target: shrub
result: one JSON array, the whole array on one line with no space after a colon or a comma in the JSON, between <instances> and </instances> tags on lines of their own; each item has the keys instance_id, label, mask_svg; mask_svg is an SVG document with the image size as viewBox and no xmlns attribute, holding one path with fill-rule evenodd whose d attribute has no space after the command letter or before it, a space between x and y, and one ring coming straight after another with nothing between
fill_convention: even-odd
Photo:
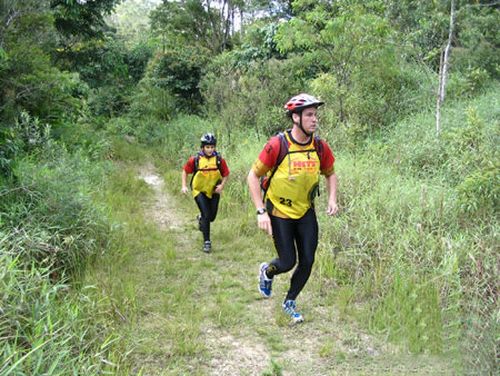
<instances>
[{"instance_id":1,"label":"shrub","mask_svg":"<svg viewBox=\"0 0 500 376\"><path fill-rule=\"evenodd\" d=\"M75 73L62 72L50 65L49 56L36 46L30 47L21 44L14 46L8 50L8 67L0 72L0 79L4 96L4 105L2 109L1 118L5 121L10 122L18 116L19 112L24 110L44 123L49 122L55 127L66 121L72 121L76 119L82 107L81 97L86 91L85 84L81 82Z\"/></svg>"},{"instance_id":2,"label":"shrub","mask_svg":"<svg viewBox=\"0 0 500 376\"><path fill-rule=\"evenodd\" d=\"M198 109L202 101L199 85L202 76L203 68L206 62L204 56L207 56L206 52L195 48L187 48L185 45L183 49L170 50L156 55L151 65L150 73L150 84L155 87L172 93L174 102L176 107L187 112L192 112Z\"/></svg>"},{"instance_id":3,"label":"shrub","mask_svg":"<svg viewBox=\"0 0 500 376\"><path fill-rule=\"evenodd\" d=\"M27 112L22 111L12 126L7 126L0 128L0 171L3 176L9 177L13 173L12 169L16 159L23 156L39 147L47 144L50 140L50 125L41 125L39 120L30 116Z\"/></svg>"},{"instance_id":4,"label":"shrub","mask_svg":"<svg viewBox=\"0 0 500 376\"><path fill-rule=\"evenodd\" d=\"M154 79L147 76L141 80L136 89L136 92L131 99L130 112L131 117L138 122L147 117L160 121L164 120L168 120L175 116L178 112L175 98L169 89L156 86Z\"/></svg>"},{"instance_id":5,"label":"shrub","mask_svg":"<svg viewBox=\"0 0 500 376\"><path fill-rule=\"evenodd\" d=\"M306 90L303 81L303 62L297 58L282 60L273 59L262 61L256 61L251 65L252 69L246 70L235 68L235 63L231 54L226 54L214 60L201 84L206 106L206 112L209 117L216 118L230 139L232 133L239 129L244 130L248 128L256 130L258 138L265 138L289 126L289 121L284 115L283 105L290 97Z\"/></svg>"},{"instance_id":6,"label":"shrub","mask_svg":"<svg viewBox=\"0 0 500 376\"><path fill-rule=\"evenodd\" d=\"M488 220L495 215L500 203L500 165L495 165L493 161L490 166L475 171L466 177L457 187L460 208L466 215L477 218Z\"/></svg>"},{"instance_id":7,"label":"shrub","mask_svg":"<svg viewBox=\"0 0 500 376\"><path fill-rule=\"evenodd\" d=\"M82 153L69 154L56 146L43 148L43 158L38 162L32 157L25 157L17 161L14 172L17 177L16 185L4 187L1 193L2 199L0 206L2 214L2 228L11 228L20 235L25 242L23 248L26 254L19 255L21 261L28 264L33 261L56 272L58 276L70 274L76 272L82 272L87 261L100 250L106 249L107 234L109 230L107 221L103 211L92 201L92 194L98 187L97 182L102 179L103 170L99 165L91 161Z\"/></svg>"}]
</instances>

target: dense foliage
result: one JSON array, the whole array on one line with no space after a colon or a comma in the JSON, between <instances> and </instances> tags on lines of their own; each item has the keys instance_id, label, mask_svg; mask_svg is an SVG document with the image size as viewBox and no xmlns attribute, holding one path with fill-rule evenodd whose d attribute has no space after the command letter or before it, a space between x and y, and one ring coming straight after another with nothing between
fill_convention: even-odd
<instances>
[{"instance_id":1,"label":"dense foliage","mask_svg":"<svg viewBox=\"0 0 500 376\"><path fill-rule=\"evenodd\" d=\"M109 342L111 314L106 311L91 324L92 303L76 287L89 262L109 251L115 230L100 197L106 188L110 159L124 154L123 145L143 144L155 148L175 166L206 129L217 133L229 157L238 156L233 175L242 180L253 156L241 154L241 146L259 143L287 125L282 112L283 101L297 92L312 92L327 102L321 114L321 135L331 143L338 158L342 215L335 225L325 225L324 247L334 248L335 259L318 260L325 275L369 307L361 318L373 332L384 331L391 340L407 342L410 351L451 354L457 358L457 368L465 373L495 373L497 351L498 271L497 237L500 178L498 148L499 9L496 1L458 0L441 135L435 135L434 114L440 60L450 27L450 1L327 0L264 1L121 1L119 14L107 19L120 1L64 0L25 1L11 0L0 3L0 285L5 292L0 300L0 337L4 338L0 374L99 374L112 366L100 360L113 355ZM245 201L245 190L233 189L231 199Z\"/></svg>"}]
</instances>

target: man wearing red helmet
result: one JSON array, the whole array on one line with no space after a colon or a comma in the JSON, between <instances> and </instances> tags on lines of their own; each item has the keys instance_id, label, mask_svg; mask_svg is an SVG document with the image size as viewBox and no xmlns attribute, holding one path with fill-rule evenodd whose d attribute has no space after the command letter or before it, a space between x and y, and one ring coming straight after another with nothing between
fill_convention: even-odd
<instances>
[{"instance_id":1,"label":"man wearing red helmet","mask_svg":"<svg viewBox=\"0 0 500 376\"><path fill-rule=\"evenodd\" d=\"M337 186L337 179L334 169L335 158L328 144L314 135L318 127L317 108L325 103L308 94L300 94L291 98L285 105L285 111L292 121L293 128L270 138L254 163L247 179L252 200L257 210L258 227L273 236L274 243L279 257L270 262L261 264L259 270L259 291L264 298L271 298L273 276L290 271L297 265L292 275L290 286L283 304L283 310L291 319L293 323L303 322L303 317L296 309L296 299L310 276L318 242L318 226L313 201L318 191L320 173L325 176L328 195L327 215L335 215L338 211L336 194ZM267 175L264 195L259 180Z\"/></svg>"},{"instance_id":2,"label":"man wearing red helmet","mask_svg":"<svg viewBox=\"0 0 500 376\"><path fill-rule=\"evenodd\" d=\"M204 240L203 249L204 253L211 253L212 245L210 238L210 223L214 221L217 215L220 195L228 178L229 170L226 162L215 149L217 142L216 137L211 133L206 133L201 138L201 150L194 156L190 157L184 166L182 173L182 186L181 191L188 194L187 179L188 174L193 174L191 181L192 194L200 211L200 215L198 216L199 228L203 235Z\"/></svg>"}]
</instances>

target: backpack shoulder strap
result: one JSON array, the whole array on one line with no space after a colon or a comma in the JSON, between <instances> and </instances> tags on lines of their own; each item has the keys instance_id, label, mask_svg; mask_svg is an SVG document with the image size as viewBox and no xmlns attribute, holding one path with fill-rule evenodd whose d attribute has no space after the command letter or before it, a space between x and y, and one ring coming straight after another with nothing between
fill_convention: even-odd
<instances>
[{"instance_id":1,"label":"backpack shoulder strap","mask_svg":"<svg viewBox=\"0 0 500 376\"><path fill-rule=\"evenodd\" d=\"M190 180L190 186L192 189L192 184L195 176L198 171L199 167L199 161L200 155L198 152L194 157L194 170Z\"/></svg>"},{"instance_id":2,"label":"backpack shoulder strap","mask_svg":"<svg viewBox=\"0 0 500 376\"><path fill-rule=\"evenodd\" d=\"M222 159L221 155L217 152L215 152L216 160L216 164L218 169L222 176L222 170L221 163Z\"/></svg>"},{"instance_id":3,"label":"backpack shoulder strap","mask_svg":"<svg viewBox=\"0 0 500 376\"><path fill-rule=\"evenodd\" d=\"M260 186L263 193L264 201L266 198L267 190L269 187L272 178L277 169L284 159L288 153L289 148L287 139L284 132L280 132L276 135L279 139L279 149L278 156L276 162L274 166L267 175L260 177Z\"/></svg>"},{"instance_id":4,"label":"backpack shoulder strap","mask_svg":"<svg viewBox=\"0 0 500 376\"><path fill-rule=\"evenodd\" d=\"M323 154L323 144L319 136L315 136L314 139L314 147L317 153L320 160L321 161Z\"/></svg>"},{"instance_id":5,"label":"backpack shoulder strap","mask_svg":"<svg viewBox=\"0 0 500 376\"><path fill-rule=\"evenodd\" d=\"M281 163L288 153L289 147L287 139L284 132L279 132L277 136L279 137L280 143L280 147L277 160L274 168L277 168Z\"/></svg>"},{"instance_id":6,"label":"backpack shoulder strap","mask_svg":"<svg viewBox=\"0 0 500 376\"><path fill-rule=\"evenodd\" d=\"M194 157L194 172L196 173L198 171L199 167L199 160L200 156L198 152Z\"/></svg>"}]
</instances>

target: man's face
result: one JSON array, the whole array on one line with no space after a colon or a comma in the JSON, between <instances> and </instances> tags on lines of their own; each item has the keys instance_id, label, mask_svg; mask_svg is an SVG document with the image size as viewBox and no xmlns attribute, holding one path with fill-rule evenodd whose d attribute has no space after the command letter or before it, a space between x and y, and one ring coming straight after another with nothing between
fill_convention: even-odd
<instances>
[{"instance_id":1,"label":"man's face","mask_svg":"<svg viewBox=\"0 0 500 376\"><path fill-rule=\"evenodd\" d=\"M214 153L215 149L215 146L213 145L206 145L204 146L203 147L203 152L206 156L210 156Z\"/></svg>"},{"instance_id":2,"label":"man's face","mask_svg":"<svg viewBox=\"0 0 500 376\"><path fill-rule=\"evenodd\" d=\"M314 133L317 129L318 125L317 118L317 109L314 107L309 107L311 108L307 108L302 111L302 125L305 131L310 134ZM300 114L293 114L293 117L294 123L299 124L300 120Z\"/></svg>"}]
</instances>

